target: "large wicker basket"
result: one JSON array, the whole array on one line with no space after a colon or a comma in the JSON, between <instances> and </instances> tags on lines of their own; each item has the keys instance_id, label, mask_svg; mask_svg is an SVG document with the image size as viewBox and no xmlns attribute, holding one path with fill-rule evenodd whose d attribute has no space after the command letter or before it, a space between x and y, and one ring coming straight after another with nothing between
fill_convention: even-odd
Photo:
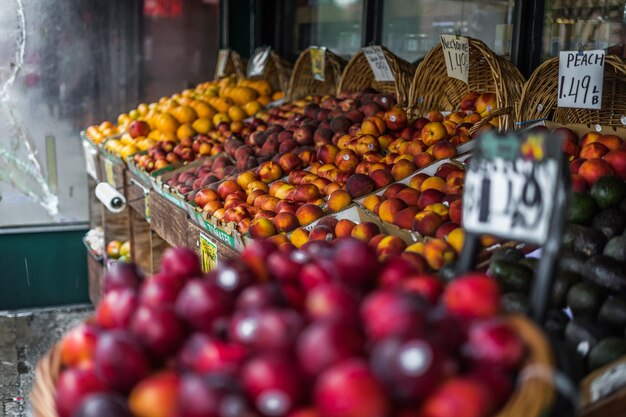
<instances>
[{"instance_id":1,"label":"large wicker basket","mask_svg":"<svg viewBox=\"0 0 626 417\"><path fill-rule=\"evenodd\" d=\"M365 88L370 87L385 93L395 93L399 104L403 106L407 105L409 98L409 89L412 76L415 70L414 66L410 63L397 56L383 46L381 46L386 59L394 76L394 82L384 82L376 81L373 73L366 57L362 50L352 57L344 69L337 90L338 97L343 93L357 92Z\"/></svg>"},{"instance_id":2,"label":"large wicker basket","mask_svg":"<svg viewBox=\"0 0 626 417\"><path fill-rule=\"evenodd\" d=\"M335 94L338 85L340 81L342 72L346 64L345 60L329 50L325 50L324 69L324 81L315 79L312 72L311 57L311 48L308 48L300 54L295 63L291 76L288 90L286 96L289 101L309 95L324 95Z\"/></svg>"},{"instance_id":3,"label":"large wicker basket","mask_svg":"<svg viewBox=\"0 0 626 417\"><path fill-rule=\"evenodd\" d=\"M548 341L540 330L529 319L522 316L512 315L507 318L507 322L514 328L525 343L528 349L526 362L519 375L517 388L508 401L495 417L539 417L552 405L554 398L553 374L554 358ZM60 351L60 345L56 343L37 364L35 378L30 396L33 412L36 417L58 417L55 405L55 385L61 370Z\"/></svg>"},{"instance_id":4,"label":"large wicker basket","mask_svg":"<svg viewBox=\"0 0 626 417\"><path fill-rule=\"evenodd\" d=\"M229 49L227 55L223 73L221 76L218 73L218 68L216 68L215 79L226 77L234 73L239 79L245 77L246 73L246 69L247 61L237 52L233 50Z\"/></svg>"},{"instance_id":5,"label":"large wicker basket","mask_svg":"<svg viewBox=\"0 0 626 417\"><path fill-rule=\"evenodd\" d=\"M277 52L271 49L270 55L264 70L263 74L257 77L252 77L252 79L266 79L271 85L274 91L278 91L279 90L286 94L288 89L292 67L291 63L279 56Z\"/></svg>"},{"instance_id":6,"label":"large wicker basket","mask_svg":"<svg viewBox=\"0 0 626 417\"><path fill-rule=\"evenodd\" d=\"M442 46L438 45L431 50L417 67L410 89L410 102L407 110L412 118L420 117L430 110L445 111L452 111L458 109L461 98L469 92L493 92L496 96L498 109L511 109L500 116L500 127L506 129L510 129L514 127L513 113L512 109L521 96L524 80L518 69L509 61L493 52L486 44L479 40L469 37L469 83L467 84L460 80L448 77Z\"/></svg>"},{"instance_id":7,"label":"large wicker basket","mask_svg":"<svg viewBox=\"0 0 626 417\"><path fill-rule=\"evenodd\" d=\"M537 68L526 83L520 100L516 109L516 117L518 122L529 121L539 119L546 119L565 124L599 124L605 126L623 126L622 117L626 116L626 66L619 57L608 55L605 59L605 66L603 88L603 96L600 110L568 108L558 108L558 86L559 58L557 57L548 60Z\"/></svg>"}]
</instances>

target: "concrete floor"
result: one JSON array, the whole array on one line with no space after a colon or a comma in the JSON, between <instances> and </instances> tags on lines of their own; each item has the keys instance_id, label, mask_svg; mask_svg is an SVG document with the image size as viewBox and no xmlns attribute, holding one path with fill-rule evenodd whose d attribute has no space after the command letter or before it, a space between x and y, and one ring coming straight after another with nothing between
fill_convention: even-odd
<instances>
[{"instance_id":1,"label":"concrete floor","mask_svg":"<svg viewBox=\"0 0 626 417\"><path fill-rule=\"evenodd\" d=\"M38 360L49 348L54 342L58 341L67 330L93 314L93 308L89 305L82 305L58 308L18 311L0 312L0 397L1 401L0 410L0 416L11 417L19 417L32 416L28 397L34 376L35 368Z\"/></svg>"}]
</instances>

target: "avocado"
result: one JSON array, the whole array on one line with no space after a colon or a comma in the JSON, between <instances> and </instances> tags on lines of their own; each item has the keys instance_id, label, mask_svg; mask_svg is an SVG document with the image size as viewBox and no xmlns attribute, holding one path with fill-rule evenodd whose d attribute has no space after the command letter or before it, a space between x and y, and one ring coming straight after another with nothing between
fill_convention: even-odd
<instances>
[{"instance_id":1,"label":"avocado","mask_svg":"<svg viewBox=\"0 0 626 417\"><path fill-rule=\"evenodd\" d=\"M501 284L503 291L514 292L528 293L533 279L533 273L532 269L518 263L505 260L497 260L491 262L487 273L497 279Z\"/></svg>"},{"instance_id":2,"label":"avocado","mask_svg":"<svg viewBox=\"0 0 626 417\"><path fill-rule=\"evenodd\" d=\"M597 255L590 258L585 262L581 274L585 279L592 281L601 286L610 290L618 292L623 292L626 288L626 265L610 257L603 255Z\"/></svg>"},{"instance_id":3,"label":"avocado","mask_svg":"<svg viewBox=\"0 0 626 417\"><path fill-rule=\"evenodd\" d=\"M607 256L621 262L626 262L626 236L615 236L608 241L603 251L603 255Z\"/></svg>"},{"instance_id":4,"label":"avocado","mask_svg":"<svg viewBox=\"0 0 626 417\"><path fill-rule=\"evenodd\" d=\"M524 253L520 250L515 248L509 247L505 247L495 251L491 258L491 262L499 260L505 260L513 262L516 262L524 258Z\"/></svg>"},{"instance_id":5,"label":"avocado","mask_svg":"<svg viewBox=\"0 0 626 417\"><path fill-rule=\"evenodd\" d=\"M537 270L539 263L539 259L537 258L524 258L517 262L521 265L523 265L528 267L535 271Z\"/></svg>"},{"instance_id":6,"label":"avocado","mask_svg":"<svg viewBox=\"0 0 626 417\"><path fill-rule=\"evenodd\" d=\"M592 256L596 255L601 254L606 243L607 239L603 233L598 230L594 229L590 229L577 237L574 243L574 249L577 253L581 253L587 256Z\"/></svg>"},{"instance_id":7,"label":"avocado","mask_svg":"<svg viewBox=\"0 0 626 417\"><path fill-rule=\"evenodd\" d=\"M587 259L587 256L580 254L575 253L573 250L564 249L560 257L559 265L560 269L568 271L577 273L581 273L583 267Z\"/></svg>"},{"instance_id":8,"label":"avocado","mask_svg":"<svg viewBox=\"0 0 626 417\"><path fill-rule=\"evenodd\" d=\"M581 356L585 357L596 344L603 338L609 337L609 333L604 327L599 325L590 317L586 316L576 317L567 324L565 330L565 339L567 344L578 352Z\"/></svg>"},{"instance_id":9,"label":"avocado","mask_svg":"<svg viewBox=\"0 0 626 417\"><path fill-rule=\"evenodd\" d=\"M620 209L610 208L602 211L593 218L592 225L593 228L601 232L609 239L615 236L621 235L626 227L626 216Z\"/></svg>"},{"instance_id":10,"label":"avocado","mask_svg":"<svg viewBox=\"0 0 626 417\"><path fill-rule=\"evenodd\" d=\"M606 293L601 287L593 282L587 281L582 281L572 286L569 290L566 297L567 305L572 311L575 316L584 315L590 315L595 316L606 298Z\"/></svg>"},{"instance_id":11,"label":"avocado","mask_svg":"<svg viewBox=\"0 0 626 417\"><path fill-rule=\"evenodd\" d=\"M509 313L516 313L525 314L528 312L529 306L528 298L525 294L517 292L511 292L504 294L501 298L501 305L504 312Z\"/></svg>"},{"instance_id":12,"label":"avocado","mask_svg":"<svg viewBox=\"0 0 626 417\"><path fill-rule=\"evenodd\" d=\"M551 300L551 304L556 307L563 307L566 305L567 295L568 292L571 287L581 281L582 277L578 274L570 271L559 270L554 282L552 292Z\"/></svg>"},{"instance_id":13,"label":"avocado","mask_svg":"<svg viewBox=\"0 0 626 417\"><path fill-rule=\"evenodd\" d=\"M563 236L562 244L564 248L574 249L574 243L577 238L588 231L587 227L579 225L572 223L568 223L565 227L564 231Z\"/></svg>"},{"instance_id":14,"label":"avocado","mask_svg":"<svg viewBox=\"0 0 626 417\"><path fill-rule=\"evenodd\" d=\"M619 207L620 203L626 198L626 184L619 178L615 176L605 176L600 178L592 185L590 192L590 196L595 200L599 207L603 209L608 208Z\"/></svg>"},{"instance_id":15,"label":"avocado","mask_svg":"<svg viewBox=\"0 0 626 417\"><path fill-rule=\"evenodd\" d=\"M610 337L601 340L592 348L587 359L588 371L592 371L608 364L626 355L626 340L614 337Z\"/></svg>"},{"instance_id":16,"label":"avocado","mask_svg":"<svg viewBox=\"0 0 626 417\"><path fill-rule=\"evenodd\" d=\"M601 306L598 316L598 322L620 331L626 327L626 298L622 296L608 298Z\"/></svg>"},{"instance_id":17,"label":"avocado","mask_svg":"<svg viewBox=\"0 0 626 417\"><path fill-rule=\"evenodd\" d=\"M566 326L570 320L568 316L561 310L553 308L548 310L544 324L544 328L548 333L557 337L562 338L564 334Z\"/></svg>"},{"instance_id":18,"label":"avocado","mask_svg":"<svg viewBox=\"0 0 626 417\"><path fill-rule=\"evenodd\" d=\"M597 210L597 205L594 199L588 194L575 192L573 194L567 215L567 221L583 225L589 225Z\"/></svg>"}]
</instances>

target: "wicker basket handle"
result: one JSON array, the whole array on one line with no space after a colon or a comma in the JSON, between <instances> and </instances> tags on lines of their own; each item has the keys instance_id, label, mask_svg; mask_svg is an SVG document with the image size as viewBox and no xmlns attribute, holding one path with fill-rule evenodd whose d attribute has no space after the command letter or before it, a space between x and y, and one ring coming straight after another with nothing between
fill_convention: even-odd
<instances>
[{"instance_id":1,"label":"wicker basket handle","mask_svg":"<svg viewBox=\"0 0 626 417\"><path fill-rule=\"evenodd\" d=\"M496 117L513 113L513 107L511 106L496 109L488 114L487 116L483 118L471 127L468 132L471 138L480 128L489 123Z\"/></svg>"}]
</instances>

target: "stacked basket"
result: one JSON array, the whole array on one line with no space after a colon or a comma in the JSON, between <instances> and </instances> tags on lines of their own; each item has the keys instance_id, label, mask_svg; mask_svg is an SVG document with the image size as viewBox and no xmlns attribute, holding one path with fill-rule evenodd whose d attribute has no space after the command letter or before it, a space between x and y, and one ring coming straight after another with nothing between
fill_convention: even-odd
<instances>
[{"instance_id":1,"label":"stacked basket","mask_svg":"<svg viewBox=\"0 0 626 417\"><path fill-rule=\"evenodd\" d=\"M324 80L319 80L314 77L312 65L312 53L313 48L308 48L300 54L295 63L291 76L287 93L287 99L291 101L303 97L310 95L330 95L335 94L338 85L340 81L342 72L346 64L345 60L329 50L324 50L324 66L323 68Z\"/></svg>"}]
</instances>

